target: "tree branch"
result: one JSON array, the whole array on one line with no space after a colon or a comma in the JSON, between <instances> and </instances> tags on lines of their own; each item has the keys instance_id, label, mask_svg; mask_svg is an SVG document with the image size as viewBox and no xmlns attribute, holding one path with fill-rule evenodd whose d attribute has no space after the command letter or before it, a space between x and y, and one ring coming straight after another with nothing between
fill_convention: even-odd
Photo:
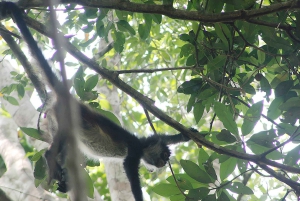
<instances>
[{"instance_id":1,"label":"tree branch","mask_svg":"<svg viewBox=\"0 0 300 201\"><path fill-rule=\"evenodd\" d=\"M161 14L169 17L174 19L191 20L205 22L224 22L247 19L261 16L281 11L294 10L300 8L300 0L295 1L291 1L276 3L266 7L250 10L240 10L231 12L227 12L215 14L207 13L196 11L188 11L174 8L169 6L163 5L153 5L147 4L133 3L128 1L114 0L61 0L60 3L63 4L76 3L80 5L95 8L105 8L121 10L139 13L144 13ZM23 0L18 3L18 5L23 8L42 7L49 7L49 1L39 0Z\"/></svg>"}]
</instances>

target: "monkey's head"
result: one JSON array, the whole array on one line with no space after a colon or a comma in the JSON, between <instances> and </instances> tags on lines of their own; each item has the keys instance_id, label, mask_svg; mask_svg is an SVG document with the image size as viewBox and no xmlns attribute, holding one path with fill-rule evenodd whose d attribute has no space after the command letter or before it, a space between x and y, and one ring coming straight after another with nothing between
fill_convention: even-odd
<instances>
[{"instance_id":1,"label":"monkey's head","mask_svg":"<svg viewBox=\"0 0 300 201\"><path fill-rule=\"evenodd\" d=\"M141 139L143 147L143 156L142 158L144 162L146 167L149 171L153 171L153 166L157 168L162 168L160 167L166 166L165 165L169 159L171 153L167 145L156 135L149 136L151 137Z\"/></svg>"}]
</instances>

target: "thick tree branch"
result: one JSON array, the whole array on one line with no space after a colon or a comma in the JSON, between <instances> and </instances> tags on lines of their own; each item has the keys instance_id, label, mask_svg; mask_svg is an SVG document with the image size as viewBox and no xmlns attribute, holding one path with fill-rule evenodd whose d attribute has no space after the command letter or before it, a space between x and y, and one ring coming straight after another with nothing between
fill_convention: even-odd
<instances>
[{"instance_id":1,"label":"thick tree branch","mask_svg":"<svg viewBox=\"0 0 300 201\"><path fill-rule=\"evenodd\" d=\"M128 1L114 0L61 0L61 4L76 3L80 5L85 6L96 8L107 8L127 11L140 13L144 13L161 14L169 17L174 19L191 20L199 21L204 22L224 22L247 19L261 16L276 12L283 11L298 9L300 8L300 1L290 1L279 3L273 4L269 6L257 9L249 10L240 10L232 12L228 12L217 14L211 14L202 12L194 11L189 11L177 9L168 6L162 5L156 5L133 3ZM49 1L39 0L24 0L20 1L18 5L23 8L41 7L45 7L49 6Z\"/></svg>"}]
</instances>

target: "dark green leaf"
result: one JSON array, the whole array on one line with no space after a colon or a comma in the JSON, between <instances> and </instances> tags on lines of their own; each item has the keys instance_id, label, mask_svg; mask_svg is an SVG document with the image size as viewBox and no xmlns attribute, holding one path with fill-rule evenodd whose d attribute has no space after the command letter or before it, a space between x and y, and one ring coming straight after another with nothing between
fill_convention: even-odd
<instances>
[{"instance_id":1,"label":"dark green leaf","mask_svg":"<svg viewBox=\"0 0 300 201\"><path fill-rule=\"evenodd\" d=\"M33 155L30 159L32 161L36 161L40 159L44 154L47 149L43 149Z\"/></svg>"},{"instance_id":2,"label":"dark green leaf","mask_svg":"<svg viewBox=\"0 0 300 201\"><path fill-rule=\"evenodd\" d=\"M75 74L74 81L74 87L76 92L79 97L83 97L84 95L84 89L85 81L83 77L83 69L84 68L80 67Z\"/></svg>"},{"instance_id":3,"label":"dark green leaf","mask_svg":"<svg viewBox=\"0 0 300 201\"><path fill-rule=\"evenodd\" d=\"M230 190L231 191L238 194L242 194L249 195L254 194L252 190L250 188L239 182L232 182L234 183L230 183L230 185L226 185L225 188Z\"/></svg>"},{"instance_id":4,"label":"dark green leaf","mask_svg":"<svg viewBox=\"0 0 300 201\"><path fill-rule=\"evenodd\" d=\"M218 197L218 201L230 201L230 199L227 193L223 191L222 191L221 195Z\"/></svg>"},{"instance_id":5,"label":"dark green leaf","mask_svg":"<svg viewBox=\"0 0 300 201\"><path fill-rule=\"evenodd\" d=\"M227 58L227 56L225 55L218 55L217 57L212 60L210 60L207 64L207 68L209 72L213 71L217 69L223 68L224 65Z\"/></svg>"},{"instance_id":6,"label":"dark green leaf","mask_svg":"<svg viewBox=\"0 0 300 201\"><path fill-rule=\"evenodd\" d=\"M10 104L18 106L16 105L19 105L18 101L14 98L15 97L10 96L3 96L3 99L9 102Z\"/></svg>"},{"instance_id":7,"label":"dark green leaf","mask_svg":"<svg viewBox=\"0 0 300 201\"><path fill-rule=\"evenodd\" d=\"M131 35L135 35L136 34L134 29L132 28L128 22L124 20L119 20L121 21L117 22L118 29L121 31L128 31Z\"/></svg>"},{"instance_id":8,"label":"dark green leaf","mask_svg":"<svg viewBox=\"0 0 300 201\"><path fill-rule=\"evenodd\" d=\"M92 76L86 80L84 88L86 89L84 90L88 92L89 91L90 91L97 85L98 81L98 76L97 74Z\"/></svg>"},{"instance_id":9,"label":"dark green leaf","mask_svg":"<svg viewBox=\"0 0 300 201\"><path fill-rule=\"evenodd\" d=\"M161 24L162 20L162 15L158 14L151 14L153 21L158 24Z\"/></svg>"},{"instance_id":10,"label":"dark green leaf","mask_svg":"<svg viewBox=\"0 0 300 201\"><path fill-rule=\"evenodd\" d=\"M88 173L83 169L81 169L82 171L83 176L84 174L85 179L85 183L87 191L87 196L90 198L94 198L94 187L93 182Z\"/></svg>"},{"instance_id":11,"label":"dark green leaf","mask_svg":"<svg viewBox=\"0 0 300 201\"><path fill-rule=\"evenodd\" d=\"M186 173L187 174L192 178L202 183L211 183L212 181L208 174L205 171L201 170L199 166L191 161L187 160L180 160L180 163Z\"/></svg>"},{"instance_id":12,"label":"dark green leaf","mask_svg":"<svg viewBox=\"0 0 300 201\"><path fill-rule=\"evenodd\" d=\"M244 173L247 169L248 163L248 161L240 159L238 159L238 168L240 172L240 173Z\"/></svg>"},{"instance_id":13,"label":"dark green leaf","mask_svg":"<svg viewBox=\"0 0 300 201\"><path fill-rule=\"evenodd\" d=\"M186 81L181 85L178 87L177 92L180 93L189 94L193 94L199 91L199 90L202 86L202 79L198 78L196 78L189 81Z\"/></svg>"},{"instance_id":14,"label":"dark green leaf","mask_svg":"<svg viewBox=\"0 0 300 201\"><path fill-rule=\"evenodd\" d=\"M209 158L209 156L205 151L203 148L199 148L198 161L199 166L201 167L206 163Z\"/></svg>"},{"instance_id":15,"label":"dark green leaf","mask_svg":"<svg viewBox=\"0 0 300 201\"><path fill-rule=\"evenodd\" d=\"M7 170L5 163L1 155L0 158L0 178Z\"/></svg>"},{"instance_id":16,"label":"dark green leaf","mask_svg":"<svg viewBox=\"0 0 300 201\"><path fill-rule=\"evenodd\" d=\"M297 108L298 106L300 109L300 98L298 97L293 97L289 99L285 102L280 105L279 108L281 110L287 111L293 108ZM283 103L283 98L279 97L281 98L276 98L275 100L277 99L282 100L281 103L282 101Z\"/></svg>"},{"instance_id":17,"label":"dark green leaf","mask_svg":"<svg viewBox=\"0 0 300 201\"><path fill-rule=\"evenodd\" d=\"M238 130L236 122L234 121L232 113L231 113L225 105L219 102L215 102L214 105L214 110L217 116L223 124L225 128L229 130L232 133L236 135L238 135Z\"/></svg>"},{"instance_id":18,"label":"dark green leaf","mask_svg":"<svg viewBox=\"0 0 300 201\"><path fill-rule=\"evenodd\" d=\"M202 102L199 102L195 103L193 112L194 114L195 119L196 123L197 125L200 120L203 114L205 106L202 105Z\"/></svg>"},{"instance_id":19,"label":"dark green leaf","mask_svg":"<svg viewBox=\"0 0 300 201\"><path fill-rule=\"evenodd\" d=\"M186 65L189 66L195 66L196 64L196 60L194 55L190 55L187 59L186 61Z\"/></svg>"},{"instance_id":20,"label":"dark green leaf","mask_svg":"<svg viewBox=\"0 0 300 201\"><path fill-rule=\"evenodd\" d=\"M85 10L85 14L87 18L94 19L92 18L97 18L97 14L98 10L97 8L86 8ZM102 10L101 11L102 13Z\"/></svg>"},{"instance_id":21,"label":"dark green leaf","mask_svg":"<svg viewBox=\"0 0 300 201\"><path fill-rule=\"evenodd\" d=\"M105 37L105 32L104 25L101 19L97 19L96 26L96 30L97 34L101 37Z\"/></svg>"},{"instance_id":22,"label":"dark green leaf","mask_svg":"<svg viewBox=\"0 0 300 201\"><path fill-rule=\"evenodd\" d=\"M237 162L237 159L232 157L228 159L222 163L221 162L220 171L220 177L223 182L228 176L234 172Z\"/></svg>"},{"instance_id":23,"label":"dark green leaf","mask_svg":"<svg viewBox=\"0 0 300 201\"><path fill-rule=\"evenodd\" d=\"M268 96L272 95L271 94L271 87L267 79L263 76L261 76L260 85L261 83L261 90L267 93L265 94Z\"/></svg>"},{"instance_id":24,"label":"dark green leaf","mask_svg":"<svg viewBox=\"0 0 300 201\"><path fill-rule=\"evenodd\" d=\"M180 192L176 185L164 183L160 183L156 185L152 188L153 193L154 191L155 193L165 197L168 197L175 194L179 194Z\"/></svg>"},{"instance_id":25,"label":"dark green leaf","mask_svg":"<svg viewBox=\"0 0 300 201\"><path fill-rule=\"evenodd\" d=\"M242 130L242 134L245 135L249 134L253 129L255 126L257 122L260 118L260 116L262 112L263 104L263 100L252 105L247 111L245 115L243 124L241 130Z\"/></svg>"},{"instance_id":26,"label":"dark green leaf","mask_svg":"<svg viewBox=\"0 0 300 201\"><path fill-rule=\"evenodd\" d=\"M194 105L196 98L195 94L191 94L191 95L188 102L187 107L187 112L189 113L192 109Z\"/></svg>"},{"instance_id":27,"label":"dark green leaf","mask_svg":"<svg viewBox=\"0 0 300 201\"><path fill-rule=\"evenodd\" d=\"M118 125L122 126L121 125L121 124L118 118L111 112L100 109L97 109L98 112L112 121Z\"/></svg>"},{"instance_id":28,"label":"dark green leaf","mask_svg":"<svg viewBox=\"0 0 300 201\"><path fill-rule=\"evenodd\" d=\"M21 98L24 97L25 93L25 89L23 85L22 84L18 84L17 87L18 96Z\"/></svg>"},{"instance_id":29,"label":"dark green leaf","mask_svg":"<svg viewBox=\"0 0 300 201\"><path fill-rule=\"evenodd\" d=\"M230 143L236 142L237 141L235 137L232 135L231 134L228 130L224 129L222 129L220 133L218 133L216 137L217 137L218 140L223 141Z\"/></svg>"},{"instance_id":30,"label":"dark green leaf","mask_svg":"<svg viewBox=\"0 0 300 201\"><path fill-rule=\"evenodd\" d=\"M190 198L200 200L206 197L210 191L209 189L205 187L200 187L202 188L192 189L190 190L187 196L189 197L187 198Z\"/></svg>"},{"instance_id":31,"label":"dark green leaf","mask_svg":"<svg viewBox=\"0 0 300 201\"><path fill-rule=\"evenodd\" d=\"M216 195L214 194L210 195L208 195L208 196L202 199L202 201L217 201Z\"/></svg>"},{"instance_id":32,"label":"dark green leaf","mask_svg":"<svg viewBox=\"0 0 300 201\"><path fill-rule=\"evenodd\" d=\"M289 92L289 91L293 86L293 81L291 80L286 80L288 81L284 81L280 83L279 83L275 89L275 96L278 97L283 96Z\"/></svg>"},{"instance_id":33,"label":"dark green leaf","mask_svg":"<svg viewBox=\"0 0 300 201\"><path fill-rule=\"evenodd\" d=\"M215 180L219 179L218 178L215 171L213 164L211 162L207 162L209 163L204 164L204 167L206 171L211 177L212 178Z\"/></svg>"},{"instance_id":34,"label":"dark green leaf","mask_svg":"<svg viewBox=\"0 0 300 201\"><path fill-rule=\"evenodd\" d=\"M20 128L23 132L29 136L39 140L43 140L38 130L34 128L32 128L20 127Z\"/></svg>"},{"instance_id":35,"label":"dark green leaf","mask_svg":"<svg viewBox=\"0 0 300 201\"><path fill-rule=\"evenodd\" d=\"M169 176L166 180L170 183L174 185L177 185L178 183L179 188L183 190L188 190L193 189L193 187L190 180L191 180L191 178L185 174L175 174L176 182L175 181L173 176Z\"/></svg>"},{"instance_id":36,"label":"dark green leaf","mask_svg":"<svg viewBox=\"0 0 300 201\"><path fill-rule=\"evenodd\" d=\"M93 160L91 159L86 161L86 166L93 167L101 166L100 165L100 164L99 160Z\"/></svg>"},{"instance_id":37,"label":"dark green leaf","mask_svg":"<svg viewBox=\"0 0 300 201\"><path fill-rule=\"evenodd\" d=\"M281 114L282 112L279 108L279 104L280 106L283 102L283 97L278 97L274 99L271 103L268 109L267 116L268 117L274 120L278 118Z\"/></svg>"},{"instance_id":38,"label":"dark green leaf","mask_svg":"<svg viewBox=\"0 0 300 201\"><path fill-rule=\"evenodd\" d=\"M45 178L46 174L47 167L46 162L44 158L45 157L40 157L38 161L35 163L34 174L34 178L41 180Z\"/></svg>"},{"instance_id":39,"label":"dark green leaf","mask_svg":"<svg viewBox=\"0 0 300 201\"><path fill-rule=\"evenodd\" d=\"M298 146L296 147L287 153L287 154L284 159L284 164L291 166L299 167L298 166L299 156L300 150L300 146Z\"/></svg>"},{"instance_id":40,"label":"dark green leaf","mask_svg":"<svg viewBox=\"0 0 300 201\"><path fill-rule=\"evenodd\" d=\"M193 45L189 43L184 45L181 47L180 57L184 57L182 56L186 57L190 55L190 54L193 55L194 55L195 49Z\"/></svg>"}]
</instances>

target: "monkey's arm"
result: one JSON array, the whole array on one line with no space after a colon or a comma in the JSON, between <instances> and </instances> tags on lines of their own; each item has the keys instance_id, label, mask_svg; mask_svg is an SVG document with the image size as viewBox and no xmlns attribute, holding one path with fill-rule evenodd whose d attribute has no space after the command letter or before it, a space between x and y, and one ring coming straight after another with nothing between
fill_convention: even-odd
<instances>
[{"instance_id":1,"label":"monkey's arm","mask_svg":"<svg viewBox=\"0 0 300 201\"><path fill-rule=\"evenodd\" d=\"M174 144L182 142L186 142L190 140L191 139L187 136L181 133L174 135L160 135L161 140L167 144L167 145ZM193 132L199 132L196 129L192 128L189 129Z\"/></svg>"},{"instance_id":2,"label":"monkey's arm","mask_svg":"<svg viewBox=\"0 0 300 201\"><path fill-rule=\"evenodd\" d=\"M142 154L143 154L142 149L139 145L140 145L140 143L136 143L137 146L134 146L128 147L128 154L123 163L125 171L131 186L131 189L135 199L135 201L143 201L143 197L141 188L138 170L139 170L140 158L141 160Z\"/></svg>"}]
</instances>

